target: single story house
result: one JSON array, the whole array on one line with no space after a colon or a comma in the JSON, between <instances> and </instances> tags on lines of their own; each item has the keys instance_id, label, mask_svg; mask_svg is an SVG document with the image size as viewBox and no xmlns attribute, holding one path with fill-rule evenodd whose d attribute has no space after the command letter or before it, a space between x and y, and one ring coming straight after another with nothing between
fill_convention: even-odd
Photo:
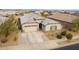
<instances>
[{"instance_id":1,"label":"single story house","mask_svg":"<svg viewBox=\"0 0 79 59\"><path fill-rule=\"evenodd\" d=\"M37 10L33 13L41 15L41 13L44 11L42 10Z\"/></svg>"},{"instance_id":2,"label":"single story house","mask_svg":"<svg viewBox=\"0 0 79 59\"><path fill-rule=\"evenodd\" d=\"M21 16L19 20L21 21L18 23L21 23L21 28L24 32L33 31L38 31L39 27L39 24L41 21L42 20L41 17L33 13L28 13L30 14L24 14L24 16ZM38 20L37 21L37 19L38 19Z\"/></svg>"},{"instance_id":3,"label":"single story house","mask_svg":"<svg viewBox=\"0 0 79 59\"><path fill-rule=\"evenodd\" d=\"M10 14L15 14L17 12L14 10L0 10L0 15L4 15L3 16Z\"/></svg>"},{"instance_id":4,"label":"single story house","mask_svg":"<svg viewBox=\"0 0 79 59\"><path fill-rule=\"evenodd\" d=\"M74 15L62 13L57 12L55 13L54 13L51 15L47 17L49 18L56 21L60 22L63 26L63 28L69 29L69 31L72 27L72 21L77 18L79 17Z\"/></svg>"},{"instance_id":5,"label":"single story house","mask_svg":"<svg viewBox=\"0 0 79 59\"><path fill-rule=\"evenodd\" d=\"M60 30L62 29L62 27L61 23L60 23L57 21L46 18L39 15L37 14L32 13L28 14L24 14L26 15L20 17L19 19L20 21L19 20L21 30L25 32L32 31L36 31L40 30L47 31Z\"/></svg>"},{"instance_id":6,"label":"single story house","mask_svg":"<svg viewBox=\"0 0 79 59\"><path fill-rule=\"evenodd\" d=\"M0 16L0 24L5 22L8 18L3 16Z\"/></svg>"}]
</instances>

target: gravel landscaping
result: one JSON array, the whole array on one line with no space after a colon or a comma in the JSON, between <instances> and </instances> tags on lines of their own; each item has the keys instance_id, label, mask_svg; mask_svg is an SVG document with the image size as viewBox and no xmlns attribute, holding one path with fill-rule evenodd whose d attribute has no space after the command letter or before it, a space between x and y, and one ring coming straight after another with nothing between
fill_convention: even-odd
<instances>
[{"instance_id":1,"label":"gravel landscaping","mask_svg":"<svg viewBox=\"0 0 79 59\"><path fill-rule=\"evenodd\" d=\"M18 44L18 33L11 33L6 39L7 41L2 42L4 41L0 41L0 47L4 47L16 45ZM1 39L0 38L0 40L1 40Z\"/></svg>"}]
</instances>

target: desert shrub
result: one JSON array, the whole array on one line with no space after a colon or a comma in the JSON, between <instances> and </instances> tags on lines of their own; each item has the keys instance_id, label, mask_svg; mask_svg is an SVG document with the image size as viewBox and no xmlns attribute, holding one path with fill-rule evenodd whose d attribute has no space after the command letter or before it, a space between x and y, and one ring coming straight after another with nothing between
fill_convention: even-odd
<instances>
[{"instance_id":1,"label":"desert shrub","mask_svg":"<svg viewBox=\"0 0 79 59\"><path fill-rule=\"evenodd\" d=\"M69 32L66 36L67 39L70 40L72 39L73 35L70 33Z\"/></svg>"},{"instance_id":2,"label":"desert shrub","mask_svg":"<svg viewBox=\"0 0 79 59\"><path fill-rule=\"evenodd\" d=\"M61 39L62 39L62 35L61 34L57 34L56 38Z\"/></svg>"},{"instance_id":3,"label":"desert shrub","mask_svg":"<svg viewBox=\"0 0 79 59\"><path fill-rule=\"evenodd\" d=\"M67 33L67 31L62 31L61 34L63 36L65 36Z\"/></svg>"},{"instance_id":4,"label":"desert shrub","mask_svg":"<svg viewBox=\"0 0 79 59\"><path fill-rule=\"evenodd\" d=\"M71 30L74 32L76 32L76 30L74 29Z\"/></svg>"},{"instance_id":5,"label":"desert shrub","mask_svg":"<svg viewBox=\"0 0 79 59\"><path fill-rule=\"evenodd\" d=\"M18 39L15 37L14 40L15 41Z\"/></svg>"},{"instance_id":6,"label":"desert shrub","mask_svg":"<svg viewBox=\"0 0 79 59\"><path fill-rule=\"evenodd\" d=\"M1 39L1 43L5 43L9 40L6 39Z\"/></svg>"}]
</instances>

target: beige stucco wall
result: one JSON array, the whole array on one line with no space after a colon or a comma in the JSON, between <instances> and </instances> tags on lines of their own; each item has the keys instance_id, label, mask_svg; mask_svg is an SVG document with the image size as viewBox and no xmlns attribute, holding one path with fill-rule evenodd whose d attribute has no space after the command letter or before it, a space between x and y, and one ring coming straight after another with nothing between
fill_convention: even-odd
<instances>
[{"instance_id":1,"label":"beige stucco wall","mask_svg":"<svg viewBox=\"0 0 79 59\"><path fill-rule=\"evenodd\" d=\"M34 31L38 31L39 27L39 25L38 24L24 24L23 23L22 28L24 32L28 32L31 31L29 32ZM36 25L34 26L31 25ZM30 27L28 26L30 25Z\"/></svg>"},{"instance_id":2,"label":"beige stucco wall","mask_svg":"<svg viewBox=\"0 0 79 59\"><path fill-rule=\"evenodd\" d=\"M52 27L53 32L55 30L61 30L62 29L62 25L60 24L51 24L49 25L45 25L47 26L43 27L43 31L50 31L50 27ZM53 28L56 26L56 29Z\"/></svg>"}]
</instances>

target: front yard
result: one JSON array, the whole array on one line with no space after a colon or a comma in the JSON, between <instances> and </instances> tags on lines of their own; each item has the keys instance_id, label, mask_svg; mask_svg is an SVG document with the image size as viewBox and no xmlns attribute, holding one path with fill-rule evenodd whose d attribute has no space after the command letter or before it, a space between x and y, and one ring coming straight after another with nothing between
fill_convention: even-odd
<instances>
[{"instance_id":1,"label":"front yard","mask_svg":"<svg viewBox=\"0 0 79 59\"><path fill-rule=\"evenodd\" d=\"M56 39L56 33L61 32L59 31L48 31L43 33L45 33L45 35L50 39L48 40L52 40Z\"/></svg>"},{"instance_id":2,"label":"front yard","mask_svg":"<svg viewBox=\"0 0 79 59\"><path fill-rule=\"evenodd\" d=\"M79 41L79 35L78 37L79 33L79 32L75 32L66 30L66 34L65 35L61 35L61 34L63 31L64 30L60 31L52 31L44 32L45 34L49 39L49 41L53 41L57 43L59 45L63 45L73 43ZM68 33L69 34L70 34L73 36L69 39L68 40L69 36ZM58 39L57 37L58 33L60 35ZM62 36L62 37L61 38L61 36ZM66 38L66 36L67 36L67 37Z\"/></svg>"},{"instance_id":3,"label":"front yard","mask_svg":"<svg viewBox=\"0 0 79 59\"><path fill-rule=\"evenodd\" d=\"M0 38L0 47L4 47L5 45L5 47L15 45L19 44L18 43L18 34L20 33L16 33L15 32L11 33L8 37L5 38L5 37Z\"/></svg>"}]
</instances>

